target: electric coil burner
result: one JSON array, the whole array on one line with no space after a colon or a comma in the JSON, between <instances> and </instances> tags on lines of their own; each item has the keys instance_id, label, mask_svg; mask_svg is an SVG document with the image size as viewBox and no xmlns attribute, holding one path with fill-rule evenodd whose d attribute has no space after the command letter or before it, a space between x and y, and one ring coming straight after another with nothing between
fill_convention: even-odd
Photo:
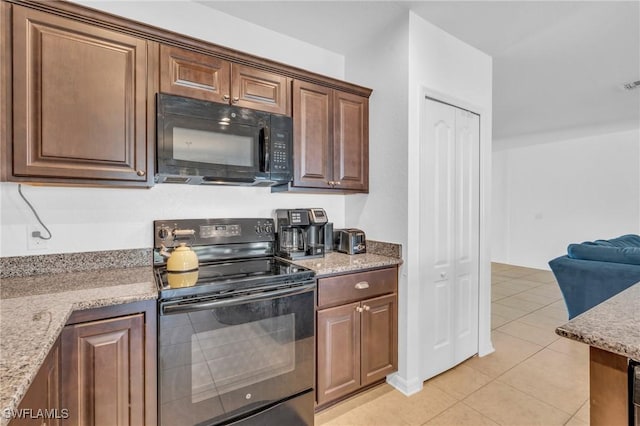
<instances>
[{"instance_id":1,"label":"electric coil burner","mask_svg":"<svg viewBox=\"0 0 640 426\"><path fill-rule=\"evenodd\" d=\"M313 397L315 337L314 309L315 293L314 272L275 257L275 227L272 219L196 219L154 221L154 264L159 293L158 367L159 371L159 425L181 426L234 424L243 425L313 425ZM185 243L197 253L199 263L197 271L171 272L166 270L166 256L181 243Z\"/></svg>"}]
</instances>

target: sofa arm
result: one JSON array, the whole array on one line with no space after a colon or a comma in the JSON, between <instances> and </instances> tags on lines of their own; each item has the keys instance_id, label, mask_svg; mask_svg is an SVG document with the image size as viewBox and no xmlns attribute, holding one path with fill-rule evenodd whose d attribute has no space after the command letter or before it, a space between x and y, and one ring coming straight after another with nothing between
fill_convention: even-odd
<instances>
[{"instance_id":1,"label":"sofa arm","mask_svg":"<svg viewBox=\"0 0 640 426\"><path fill-rule=\"evenodd\" d=\"M588 260L572 259L565 255L552 260L549 263L561 290L571 319L640 281L640 265L636 265Z\"/></svg>"}]
</instances>

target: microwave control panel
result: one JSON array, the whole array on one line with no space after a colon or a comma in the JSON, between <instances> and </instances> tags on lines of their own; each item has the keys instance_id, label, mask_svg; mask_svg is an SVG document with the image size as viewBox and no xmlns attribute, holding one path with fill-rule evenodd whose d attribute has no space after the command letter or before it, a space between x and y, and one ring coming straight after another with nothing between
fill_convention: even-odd
<instances>
[{"instance_id":1,"label":"microwave control panel","mask_svg":"<svg viewBox=\"0 0 640 426\"><path fill-rule=\"evenodd\" d=\"M270 168L271 178L283 181L292 179L292 153L293 149L292 132L292 121L291 117L271 115L271 127L270 131L271 141L271 155Z\"/></svg>"}]
</instances>

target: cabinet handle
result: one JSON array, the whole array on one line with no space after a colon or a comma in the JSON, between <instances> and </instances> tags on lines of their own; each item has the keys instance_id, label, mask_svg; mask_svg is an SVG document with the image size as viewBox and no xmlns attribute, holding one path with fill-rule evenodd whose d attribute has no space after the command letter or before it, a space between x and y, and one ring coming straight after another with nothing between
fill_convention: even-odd
<instances>
[{"instance_id":1,"label":"cabinet handle","mask_svg":"<svg viewBox=\"0 0 640 426\"><path fill-rule=\"evenodd\" d=\"M237 103L239 101L239 97L235 97L232 99L232 103Z\"/></svg>"},{"instance_id":2,"label":"cabinet handle","mask_svg":"<svg viewBox=\"0 0 640 426\"><path fill-rule=\"evenodd\" d=\"M370 310L370 306L366 305L363 305L363 309L366 311L369 311Z\"/></svg>"},{"instance_id":3,"label":"cabinet handle","mask_svg":"<svg viewBox=\"0 0 640 426\"><path fill-rule=\"evenodd\" d=\"M362 313L363 312L363 308L359 306L356 306L355 309L358 313Z\"/></svg>"},{"instance_id":4,"label":"cabinet handle","mask_svg":"<svg viewBox=\"0 0 640 426\"><path fill-rule=\"evenodd\" d=\"M228 95L223 95L222 99L226 101L228 101L230 98L230 96Z\"/></svg>"},{"instance_id":5,"label":"cabinet handle","mask_svg":"<svg viewBox=\"0 0 640 426\"><path fill-rule=\"evenodd\" d=\"M137 175L143 177L141 176L145 176L146 172L143 170L137 170L136 173Z\"/></svg>"},{"instance_id":6,"label":"cabinet handle","mask_svg":"<svg viewBox=\"0 0 640 426\"><path fill-rule=\"evenodd\" d=\"M366 281L363 281L356 283L355 286L356 289L361 290L369 288L369 283Z\"/></svg>"}]
</instances>

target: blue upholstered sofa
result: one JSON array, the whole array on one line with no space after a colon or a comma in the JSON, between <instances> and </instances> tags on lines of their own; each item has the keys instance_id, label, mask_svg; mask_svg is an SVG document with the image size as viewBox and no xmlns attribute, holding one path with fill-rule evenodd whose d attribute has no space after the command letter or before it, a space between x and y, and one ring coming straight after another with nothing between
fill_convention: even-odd
<instances>
[{"instance_id":1,"label":"blue upholstered sofa","mask_svg":"<svg viewBox=\"0 0 640 426\"><path fill-rule=\"evenodd\" d=\"M599 240L568 245L567 255L551 260L549 264L555 276L563 295L568 311L570 319L578 315L640 281L640 236L631 234L608 240Z\"/></svg>"}]
</instances>

